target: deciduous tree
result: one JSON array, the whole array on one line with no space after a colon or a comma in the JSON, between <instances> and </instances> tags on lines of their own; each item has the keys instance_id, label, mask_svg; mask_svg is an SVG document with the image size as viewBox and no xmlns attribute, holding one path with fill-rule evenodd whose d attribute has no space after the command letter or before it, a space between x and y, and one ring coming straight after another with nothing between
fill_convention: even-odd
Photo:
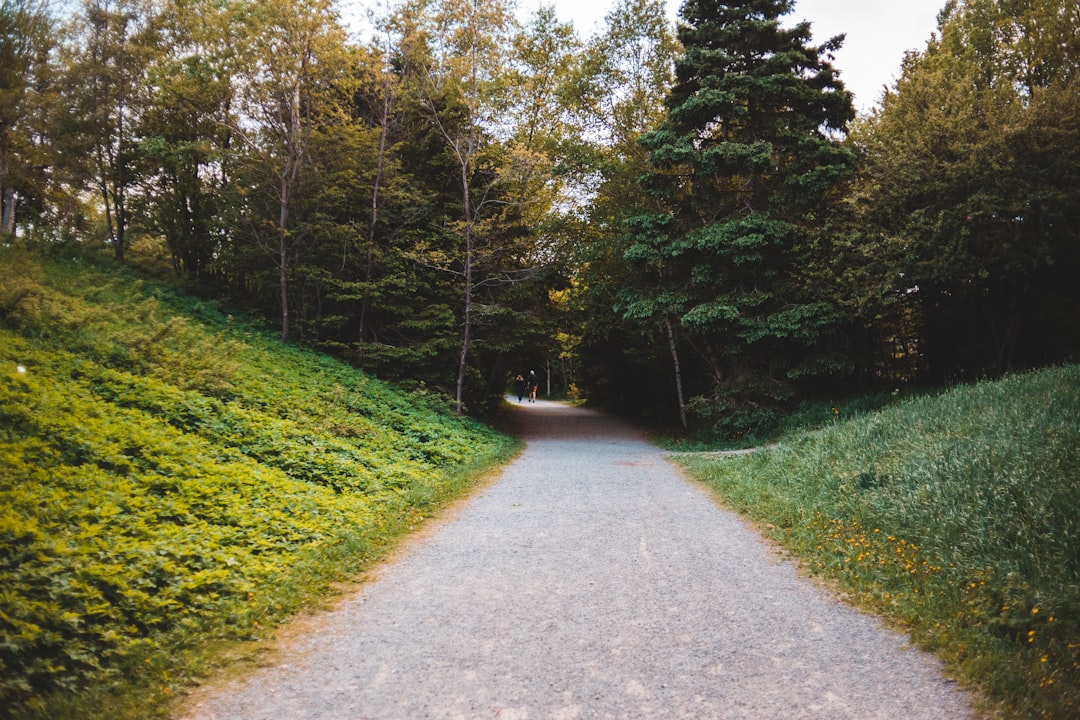
<instances>
[{"instance_id":1,"label":"deciduous tree","mask_svg":"<svg viewBox=\"0 0 1080 720\"><path fill-rule=\"evenodd\" d=\"M879 245L880 255L890 259L891 273L886 280L921 317L917 355L926 373L939 382L1061 360L1076 352L1077 295L1070 279L1080 273L1078 196L1080 71L1080 9L1064 0L969 0L949 3L939 18L939 33L924 52L909 54L897 85L886 94L881 110L855 135L868 158L862 181L874 191L864 194L865 219L891 242Z\"/></svg>"},{"instance_id":2,"label":"deciduous tree","mask_svg":"<svg viewBox=\"0 0 1080 720\"><path fill-rule=\"evenodd\" d=\"M433 16L434 26L429 36L432 50L431 63L427 72L426 100L432 119L457 166L461 206L460 218L447 223L446 230L460 242L450 256L429 255L425 261L459 277L462 292L461 335L454 394L457 411L463 413L469 353L474 338L477 290L489 280L478 273L477 262L479 251L497 246L503 200L500 187L508 168L503 146L494 141L507 93L503 68L508 65L509 39L514 20L500 0L441 0Z\"/></svg>"},{"instance_id":3,"label":"deciduous tree","mask_svg":"<svg viewBox=\"0 0 1080 720\"><path fill-rule=\"evenodd\" d=\"M273 251L277 268L281 318L281 338L286 341L290 336L290 303L289 288L291 259L298 251L291 229L291 214L298 199L313 125L317 118L335 115L321 103L332 102L334 82L346 66L344 52L345 34L330 0L318 0L302 4L279 0L261 0L257 4L237 6L237 19L244 22L248 35L245 40L239 98L241 121L234 129L236 137L242 139L257 165L272 188L275 211L273 241L266 237L259 237Z\"/></svg>"},{"instance_id":4,"label":"deciduous tree","mask_svg":"<svg viewBox=\"0 0 1080 720\"><path fill-rule=\"evenodd\" d=\"M226 273L220 260L231 238L232 220L238 215L228 167L236 91L234 84L236 52L227 29L232 16L228 9L212 2L194 2L171 5L161 18L162 41L168 49L148 69L148 80L153 90L135 129L139 153L140 194L137 198L145 231L164 238L176 270L203 281Z\"/></svg>"},{"instance_id":5,"label":"deciduous tree","mask_svg":"<svg viewBox=\"0 0 1080 720\"><path fill-rule=\"evenodd\" d=\"M646 170L647 152L638 142L643 133L655 128L663 118L665 97L673 79L674 62L680 49L664 3L653 0L626 0L617 4L605 19L603 30L589 40L577 64L575 82L570 88L579 136L577 144L568 146L564 162L578 205L571 204L565 217L567 241L560 250L572 281L568 292L562 295L578 327L567 336L580 360L580 377L593 399L628 411L661 403L654 390L667 385L652 381L658 374L671 375L664 363L666 338L662 321L629 319L616 312L622 291L634 283L635 272L625 261L626 236L622 229L624 220L655 208L641 192L636 180Z\"/></svg>"},{"instance_id":6,"label":"deciduous tree","mask_svg":"<svg viewBox=\"0 0 1080 720\"><path fill-rule=\"evenodd\" d=\"M74 41L67 49L65 84L71 132L68 137L64 155L72 163L87 162L86 174L100 199L108 239L118 260L123 261L128 242L131 192L137 181L136 169L138 152L135 130L150 94L146 71L163 52L159 32L159 11L150 0L86 0L79 18Z\"/></svg>"},{"instance_id":7,"label":"deciduous tree","mask_svg":"<svg viewBox=\"0 0 1080 720\"><path fill-rule=\"evenodd\" d=\"M14 234L16 218L15 210L20 176L29 170L27 156L31 151L31 94L42 90L49 54L56 39L53 20L48 12L46 4L40 0L0 0L0 234Z\"/></svg>"}]
</instances>

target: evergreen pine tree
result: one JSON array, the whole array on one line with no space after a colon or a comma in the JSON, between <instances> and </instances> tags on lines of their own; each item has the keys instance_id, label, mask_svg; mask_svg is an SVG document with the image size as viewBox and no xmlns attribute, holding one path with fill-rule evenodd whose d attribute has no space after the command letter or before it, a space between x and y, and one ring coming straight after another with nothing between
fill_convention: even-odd
<instances>
[{"instance_id":1,"label":"evergreen pine tree","mask_svg":"<svg viewBox=\"0 0 1080 720\"><path fill-rule=\"evenodd\" d=\"M749 407L757 414L786 396L792 379L824 369L821 349L837 314L807 286L802 275L815 211L830 187L850 170L854 158L837 136L854 116L852 100L829 61L844 38L840 36L813 47L808 22L787 29L780 23L794 3L784 0L748 0L741 2L688 0L683 8L679 36L686 53L676 61L676 81L666 101L667 115L659 128L641 138L650 155L650 172L642 181L658 212L628 220L630 243L626 257L642 271L642 285L626 294L626 315L676 323L703 357L714 388L713 397L696 405L721 413L737 424L755 420L733 418Z\"/></svg>"}]
</instances>

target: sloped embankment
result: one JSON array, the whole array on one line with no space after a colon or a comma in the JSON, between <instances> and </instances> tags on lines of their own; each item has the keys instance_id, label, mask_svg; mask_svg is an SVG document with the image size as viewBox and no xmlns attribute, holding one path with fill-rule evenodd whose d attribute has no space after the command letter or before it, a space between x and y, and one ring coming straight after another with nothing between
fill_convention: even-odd
<instances>
[{"instance_id":1,"label":"sloped embankment","mask_svg":"<svg viewBox=\"0 0 1080 720\"><path fill-rule=\"evenodd\" d=\"M953 388L939 395L907 399L876 413L845 418L843 413L821 431L788 435L777 447L741 457L681 456L691 473L709 484L728 505L760 522L772 537L801 556L810 570L836 580L852 598L907 627L916 640L948 661L956 674L980 685L1017 717L1073 719L1080 713L1080 513L1080 364Z\"/></svg>"},{"instance_id":2,"label":"sloped embankment","mask_svg":"<svg viewBox=\"0 0 1080 720\"><path fill-rule=\"evenodd\" d=\"M512 442L475 422L454 416L438 398L422 392L404 393L330 358L276 342L270 335L222 314L216 308L115 268L74 260L44 262L5 250L0 256L0 630L0 706L47 708L58 695L124 682L167 693L177 651L216 638L247 638L304 602L308 593L357 570L382 552L389 541L468 486L479 470L508 456Z\"/></svg>"}]
</instances>

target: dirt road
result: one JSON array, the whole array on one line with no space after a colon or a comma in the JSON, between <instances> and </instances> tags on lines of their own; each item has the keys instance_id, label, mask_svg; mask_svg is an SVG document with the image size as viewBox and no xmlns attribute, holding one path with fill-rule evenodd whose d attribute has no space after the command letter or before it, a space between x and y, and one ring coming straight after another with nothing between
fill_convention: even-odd
<instances>
[{"instance_id":1,"label":"dirt road","mask_svg":"<svg viewBox=\"0 0 1080 720\"><path fill-rule=\"evenodd\" d=\"M189 720L349 720L407 718L685 718L957 720L971 716L966 695L941 676L939 664L867 615L845 606L797 574L736 517L720 509L632 428L595 413L541 401L520 406L527 449L499 478L440 527L414 543L369 584L316 624L320 631L289 642L277 663L198 700Z\"/></svg>"}]
</instances>

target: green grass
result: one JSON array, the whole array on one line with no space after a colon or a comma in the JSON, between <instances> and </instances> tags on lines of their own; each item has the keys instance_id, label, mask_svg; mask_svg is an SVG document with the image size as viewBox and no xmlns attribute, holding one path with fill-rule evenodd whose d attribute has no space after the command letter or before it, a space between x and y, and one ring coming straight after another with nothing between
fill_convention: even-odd
<instances>
[{"instance_id":1,"label":"green grass","mask_svg":"<svg viewBox=\"0 0 1080 720\"><path fill-rule=\"evenodd\" d=\"M269 332L225 315L215 307L111 265L86 259L44 260L3 248L0 252L0 704L16 718L143 718L161 714L221 642L252 640L386 554L395 541L443 505L473 487L482 471L506 460L516 449L513 440L451 412L444 399L419 391L405 394L328 357L278 343Z\"/></svg>"},{"instance_id":2,"label":"green grass","mask_svg":"<svg viewBox=\"0 0 1080 720\"><path fill-rule=\"evenodd\" d=\"M903 400L878 412L832 423L817 431L785 435L779 447L740 457L687 456L683 461L692 474L711 486L728 506L756 520L775 539L801 556L809 570L835 580L860 603L905 626L920 645L939 653L956 675L982 688L1005 717L1068 719L1080 717L1080 366L1070 366L952 389L939 396Z\"/></svg>"}]
</instances>

